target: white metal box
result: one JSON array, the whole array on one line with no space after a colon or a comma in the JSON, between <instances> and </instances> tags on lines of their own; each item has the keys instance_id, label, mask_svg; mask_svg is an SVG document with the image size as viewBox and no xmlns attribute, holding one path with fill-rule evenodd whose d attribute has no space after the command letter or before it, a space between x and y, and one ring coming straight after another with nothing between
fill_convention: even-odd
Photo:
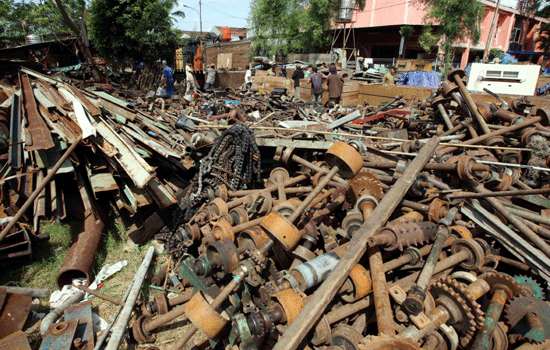
<instances>
[{"instance_id":1,"label":"white metal box","mask_svg":"<svg viewBox=\"0 0 550 350\"><path fill-rule=\"evenodd\" d=\"M500 94L517 95L533 96L535 93L536 86L541 67L538 65L521 65L499 64L489 64L473 63L469 74L467 88L470 91L483 92L483 89L486 88L493 92Z\"/></svg>"}]
</instances>

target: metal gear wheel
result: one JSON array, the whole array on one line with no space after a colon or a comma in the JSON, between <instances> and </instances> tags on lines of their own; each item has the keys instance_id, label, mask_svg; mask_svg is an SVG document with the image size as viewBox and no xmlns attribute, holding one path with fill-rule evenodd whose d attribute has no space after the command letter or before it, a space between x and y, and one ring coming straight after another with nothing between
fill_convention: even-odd
<instances>
[{"instance_id":1,"label":"metal gear wheel","mask_svg":"<svg viewBox=\"0 0 550 350\"><path fill-rule=\"evenodd\" d=\"M439 281L440 282L445 284L451 288L463 298L467 302L468 306L471 310L472 313L475 317L474 321L476 322L476 327L480 328L483 324L484 320L484 313L481 309L481 305L477 303L477 301L470 297L465 284L461 283L454 279L449 277L447 277Z\"/></svg>"},{"instance_id":2,"label":"metal gear wheel","mask_svg":"<svg viewBox=\"0 0 550 350\"><path fill-rule=\"evenodd\" d=\"M520 296L511 300L505 310L505 318L508 325L519 335L531 342L539 343L550 338L550 304L547 302L532 296Z\"/></svg>"},{"instance_id":3,"label":"metal gear wheel","mask_svg":"<svg viewBox=\"0 0 550 350\"><path fill-rule=\"evenodd\" d=\"M522 288L528 291L528 295L531 295L539 299L544 299L545 296L543 288L539 283L530 277L522 275L514 276L514 280L520 284Z\"/></svg>"},{"instance_id":4,"label":"metal gear wheel","mask_svg":"<svg viewBox=\"0 0 550 350\"><path fill-rule=\"evenodd\" d=\"M434 283L431 287L430 292L434 298L437 306L441 305L450 311L453 310L457 310L461 314L452 316L452 321L454 329L461 334L461 342L463 345L468 343L477 329L479 321L479 317L476 316L478 312L471 310L473 306L475 310L480 306L474 301L475 305L469 299L463 289L451 282L447 282L447 278ZM452 302L452 305L447 304Z\"/></svg>"},{"instance_id":5,"label":"metal gear wheel","mask_svg":"<svg viewBox=\"0 0 550 350\"><path fill-rule=\"evenodd\" d=\"M366 338L359 344L358 349L361 350L421 350L420 346L409 339L399 336L388 336L383 334L379 336L370 336Z\"/></svg>"},{"instance_id":6,"label":"metal gear wheel","mask_svg":"<svg viewBox=\"0 0 550 350\"><path fill-rule=\"evenodd\" d=\"M383 192L382 186L380 181L377 175L372 172L364 170L366 171L360 171L354 178L349 181L350 190L348 191L348 195L350 196L349 200L353 203L360 197L365 195L369 195L373 197L378 201L382 198Z\"/></svg>"},{"instance_id":7,"label":"metal gear wheel","mask_svg":"<svg viewBox=\"0 0 550 350\"><path fill-rule=\"evenodd\" d=\"M507 293L510 298L520 295L524 295L524 291L522 289L520 284L512 277L506 274L494 272L490 272L483 275L479 277L483 279L491 286L491 292L497 289L504 289Z\"/></svg>"}]
</instances>

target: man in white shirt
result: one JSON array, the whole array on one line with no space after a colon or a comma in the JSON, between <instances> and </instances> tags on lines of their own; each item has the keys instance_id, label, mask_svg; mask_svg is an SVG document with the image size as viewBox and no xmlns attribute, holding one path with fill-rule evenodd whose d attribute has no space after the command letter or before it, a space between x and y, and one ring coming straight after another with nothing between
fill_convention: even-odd
<instances>
[{"instance_id":1,"label":"man in white shirt","mask_svg":"<svg viewBox=\"0 0 550 350\"><path fill-rule=\"evenodd\" d=\"M249 63L246 66L246 70L244 78L247 90L250 90L252 86L252 74Z\"/></svg>"},{"instance_id":2,"label":"man in white shirt","mask_svg":"<svg viewBox=\"0 0 550 350\"><path fill-rule=\"evenodd\" d=\"M190 94L191 91L196 91L196 86L195 79L191 65L191 64L188 63L186 67L186 83L187 81L186 95Z\"/></svg>"}]
</instances>

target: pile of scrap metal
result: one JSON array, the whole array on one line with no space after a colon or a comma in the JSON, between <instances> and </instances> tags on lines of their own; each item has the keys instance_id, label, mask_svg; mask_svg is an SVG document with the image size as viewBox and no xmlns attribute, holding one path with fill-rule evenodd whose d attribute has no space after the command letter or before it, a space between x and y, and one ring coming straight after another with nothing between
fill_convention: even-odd
<instances>
[{"instance_id":1,"label":"pile of scrap metal","mask_svg":"<svg viewBox=\"0 0 550 350\"><path fill-rule=\"evenodd\" d=\"M526 98L490 104L475 101L464 87L462 70L452 71L437 93L423 101L404 101L401 96L380 106L330 107L300 102L282 92L272 95L243 92L203 95L159 109L158 102L125 103L102 92L80 91L33 73L37 90L28 90L21 75L25 114L29 108L27 93L34 93L46 128L35 127L28 116L24 140L9 138L11 178L2 185L18 190L10 181L28 177L29 169L13 168L12 148L37 139L38 132L51 128L57 140L73 145L63 153L70 154L83 137L87 140L70 156L86 218L91 215L89 231L101 230L102 216L95 207L102 195L94 176L113 177L118 190L111 190L115 204L146 219L130 229L129 237L143 244L155 235L171 258L150 281L160 289L152 301L138 302L138 295L154 253L150 248L123 300L109 300L119 306L110 326L97 340L89 332L84 311L72 322L70 308L56 311L66 319L50 325L40 347L69 349L77 338L77 347L117 349L126 331L130 343L151 344L163 326L185 315L189 323L168 347L175 350L189 347L195 333L203 334L199 348L377 350L550 349L550 306L546 292L550 276L550 207L547 164L550 160L550 108L533 106ZM47 85L70 105L63 107L60 100L52 101L52 109L43 106L37 93ZM138 203L146 199L152 210L141 216ZM38 163L40 151L20 161ZM80 129L59 126L67 120ZM64 282L76 277L73 269Z\"/></svg>"},{"instance_id":2,"label":"pile of scrap metal","mask_svg":"<svg viewBox=\"0 0 550 350\"><path fill-rule=\"evenodd\" d=\"M533 107L526 98L489 105L473 100L462 83L462 71L453 71L437 93L428 100L405 103L400 96L379 108L330 109L309 105L297 105L293 116L285 121L270 112L253 125L262 162L263 186L237 191L225 181L203 181L202 204L188 204L199 210L188 210L157 236L173 258L153 279L159 286L188 293L171 299L163 293L144 307L132 328L133 339L139 343L153 343L158 328L185 314L191 324L169 348L183 349L197 331L207 337L198 348L283 349L313 348L318 349L547 349L550 345L550 307L545 290L550 279L550 219L545 215L550 207L547 187L550 109ZM235 128L211 124L196 127L203 130ZM210 157L200 165L212 170Z\"/></svg>"}]
</instances>

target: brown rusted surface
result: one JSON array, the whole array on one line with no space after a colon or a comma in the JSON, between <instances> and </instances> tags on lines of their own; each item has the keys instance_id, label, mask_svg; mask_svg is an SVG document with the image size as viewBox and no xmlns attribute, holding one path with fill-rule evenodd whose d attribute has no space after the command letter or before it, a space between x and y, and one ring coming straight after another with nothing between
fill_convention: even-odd
<instances>
[{"instance_id":1,"label":"brown rusted surface","mask_svg":"<svg viewBox=\"0 0 550 350\"><path fill-rule=\"evenodd\" d=\"M101 110L89 101L78 89L73 86L68 86L71 91L74 95L74 96L78 98L92 116L100 116L101 114Z\"/></svg>"},{"instance_id":2,"label":"brown rusted surface","mask_svg":"<svg viewBox=\"0 0 550 350\"><path fill-rule=\"evenodd\" d=\"M300 312L304 305L304 302L300 296L296 291L292 289L288 289L277 293L272 296L281 306L282 310L284 313L284 318L283 322L286 324L291 324L296 318Z\"/></svg>"},{"instance_id":3,"label":"brown rusted surface","mask_svg":"<svg viewBox=\"0 0 550 350\"><path fill-rule=\"evenodd\" d=\"M378 334L394 335L396 333L394 320L393 319L393 311L391 307L386 279L383 264L382 255L378 247L372 247L367 251L369 258L369 263L371 275L375 307L376 315L376 320L378 327Z\"/></svg>"},{"instance_id":4,"label":"brown rusted surface","mask_svg":"<svg viewBox=\"0 0 550 350\"><path fill-rule=\"evenodd\" d=\"M28 296L6 293L2 307L0 311L0 339L22 329L27 319L30 309L32 298ZM4 294L5 292L0 291L0 294Z\"/></svg>"},{"instance_id":5,"label":"brown rusted surface","mask_svg":"<svg viewBox=\"0 0 550 350\"><path fill-rule=\"evenodd\" d=\"M57 90L48 84L43 82L38 82L39 85L44 89L46 93L48 98L53 102L55 103L58 108L61 108L67 111L71 111L73 110L72 105L68 102L66 100Z\"/></svg>"},{"instance_id":6,"label":"brown rusted surface","mask_svg":"<svg viewBox=\"0 0 550 350\"><path fill-rule=\"evenodd\" d=\"M287 219L281 216L276 213L272 212L265 217L261 223L260 226L280 243L287 250L291 250L297 245L301 238L301 235L298 229Z\"/></svg>"},{"instance_id":7,"label":"brown rusted surface","mask_svg":"<svg viewBox=\"0 0 550 350\"><path fill-rule=\"evenodd\" d=\"M193 296L185 306L187 316L195 326L201 330L204 334L210 338L215 338L222 330L229 321L228 315L218 313L209 303L202 292L198 292Z\"/></svg>"},{"instance_id":8,"label":"brown rusted surface","mask_svg":"<svg viewBox=\"0 0 550 350\"><path fill-rule=\"evenodd\" d=\"M364 161L360 153L359 153L351 146L343 142L335 142L327 151L325 154L325 158L329 164L340 167L339 175L343 178L352 178L360 171L363 166Z\"/></svg>"},{"instance_id":9,"label":"brown rusted surface","mask_svg":"<svg viewBox=\"0 0 550 350\"><path fill-rule=\"evenodd\" d=\"M55 146L49 128L43 120L38 111L31 84L27 75L21 73L20 77L20 81L23 99L23 103L25 112L25 116L27 123L26 130L30 133L31 139L26 139L25 144L25 150L28 151L49 149Z\"/></svg>"},{"instance_id":10,"label":"brown rusted surface","mask_svg":"<svg viewBox=\"0 0 550 350\"><path fill-rule=\"evenodd\" d=\"M0 349L21 350L31 350L26 334L21 331L16 331L8 336L0 339Z\"/></svg>"},{"instance_id":11,"label":"brown rusted surface","mask_svg":"<svg viewBox=\"0 0 550 350\"><path fill-rule=\"evenodd\" d=\"M78 234L76 242L72 245L62 266L57 275L56 285L60 290L64 285L71 284L73 278L85 278L87 286L91 281L91 275L95 262L95 256L101 240L101 235L105 226L101 219L97 219L92 211L86 211L81 232Z\"/></svg>"}]
</instances>

